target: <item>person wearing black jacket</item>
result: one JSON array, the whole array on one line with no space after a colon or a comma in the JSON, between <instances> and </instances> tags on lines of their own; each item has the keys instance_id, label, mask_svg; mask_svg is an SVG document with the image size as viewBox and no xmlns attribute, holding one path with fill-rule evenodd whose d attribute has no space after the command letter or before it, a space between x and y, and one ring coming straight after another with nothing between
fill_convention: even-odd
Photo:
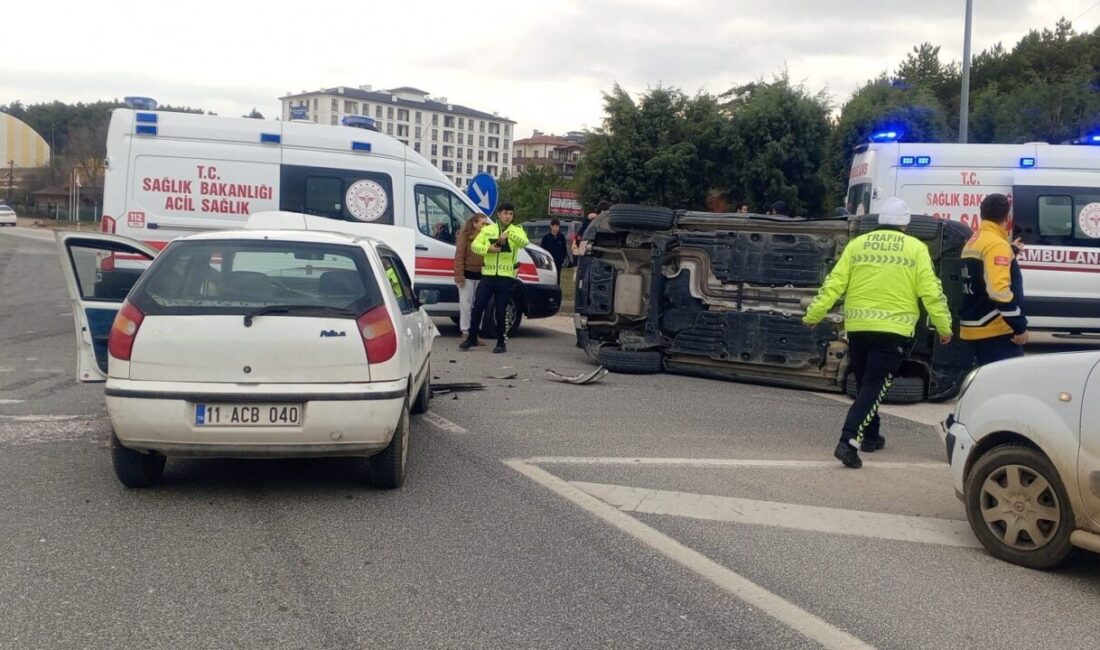
<instances>
[{"instance_id":1,"label":"person wearing black jacket","mask_svg":"<svg viewBox=\"0 0 1100 650\"><path fill-rule=\"evenodd\" d=\"M565 237L560 230L560 221L554 218L551 222L551 230L541 239L540 246L548 252L554 260L557 271L557 281L560 286L562 270L567 258L567 245Z\"/></svg>"}]
</instances>

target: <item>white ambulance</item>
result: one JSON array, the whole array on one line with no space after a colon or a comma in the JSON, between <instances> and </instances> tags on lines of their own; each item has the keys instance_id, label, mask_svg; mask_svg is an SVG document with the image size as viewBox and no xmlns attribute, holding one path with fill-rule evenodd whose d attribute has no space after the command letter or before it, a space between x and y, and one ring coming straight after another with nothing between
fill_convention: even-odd
<instances>
[{"instance_id":1,"label":"white ambulance","mask_svg":"<svg viewBox=\"0 0 1100 650\"><path fill-rule=\"evenodd\" d=\"M1081 144L1052 145L1043 143L1014 144L928 144L873 141L891 138L889 133L872 136L872 142L857 147L850 174L846 208L852 214L874 213L888 197L897 196L908 202L914 213L958 221L976 230L980 222L980 202L989 193L1005 193L1013 203L1013 231L1026 245L1019 258L1024 280L1024 307L1031 329L1070 332L1100 332L1100 145L1100 137L1083 139Z\"/></svg>"},{"instance_id":2,"label":"white ambulance","mask_svg":"<svg viewBox=\"0 0 1100 650\"><path fill-rule=\"evenodd\" d=\"M251 214L280 210L321 216L334 220L333 230L340 230L340 222L397 225L416 231L416 287L439 290L439 303L428 308L431 315L457 318L459 306L453 271L454 239L464 222L478 210L471 200L422 156L393 138L379 133L369 118L345 118L346 126L317 125L311 122L263 120L156 111L153 100L128 98L132 107L113 111L108 133L102 230L137 239L160 249L176 237L200 231L242 228ZM513 333L524 316L536 319L557 314L562 298L551 256L533 244L520 254L519 279L511 320ZM145 266L117 255L101 261L98 290L105 294L124 293Z\"/></svg>"}]
</instances>

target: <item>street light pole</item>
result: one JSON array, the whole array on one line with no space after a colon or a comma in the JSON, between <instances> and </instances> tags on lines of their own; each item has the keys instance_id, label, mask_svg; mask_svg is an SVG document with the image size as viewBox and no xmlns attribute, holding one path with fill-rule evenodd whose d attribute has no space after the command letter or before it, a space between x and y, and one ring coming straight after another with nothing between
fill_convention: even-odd
<instances>
[{"instance_id":1,"label":"street light pole","mask_svg":"<svg viewBox=\"0 0 1100 650\"><path fill-rule=\"evenodd\" d=\"M9 168L8 177L8 195L7 199L9 205L14 205L14 174L15 160L9 160L8 164Z\"/></svg>"},{"instance_id":2,"label":"street light pole","mask_svg":"<svg viewBox=\"0 0 1100 650\"><path fill-rule=\"evenodd\" d=\"M968 121L971 61L971 43L973 0L966 0L964 44L963 51L962 80L959 125L959 142L965 144L968 140Z\"/></svg>"}]
</instances>

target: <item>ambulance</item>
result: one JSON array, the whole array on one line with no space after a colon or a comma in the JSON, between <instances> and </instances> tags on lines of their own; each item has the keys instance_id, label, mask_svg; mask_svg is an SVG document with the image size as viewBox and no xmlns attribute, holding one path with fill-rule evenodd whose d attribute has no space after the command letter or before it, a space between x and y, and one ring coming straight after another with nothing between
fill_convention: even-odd
<instances>
[{"instance_id":1,"label":"ambulance","mask_svg":"<svg viewBox=\"0 0 1100 650\"><path fill-rule=\"evenodd\" d=\"M1025 246L1018 259L1023 273L1025 299L1024 306L1030 329L1075 333L1100 332L1100 135L1083 138L1072 144L931 144L895 142L900 133L891 131L873 135L870 142L855 148L845 208L852 214L874 214L885 200L894 195L906 201L914 213L963 223L975 231L980 223L980 204L986 195L999 192L1008 196L1013 206L1011 229Z\"/></svg>"},{"instance_id":2,"label":"ambulance","mask_svg":"<svg viewBox=\"0 0 1100 650\"><path fill-rule=\"evenodd\" d=\"M415 287L438 290L439 302L426 307L431 315L457 319L459 309L457 288L453 278L454 238L467 219L481 210L425 158L395 139L378 132L371 118L350 116L338 127L299 121L276 121L157 111L155 101L145 98L127 98L127 108L114 109L109 122L102 231L123 235L161 249L173 239L196 232L245 227L250 215L281 210L331 218L333 231L341 231L341 224L384 224L410 228L416 232ZM549 317L559 312L561 296L553 260L547 252L532 244L519 254L518 287L508 314L513 333L523 318ZM100 261L96 290L106 296L125 293L146 265L118 254Z\"/></svg>"}]
</instances>

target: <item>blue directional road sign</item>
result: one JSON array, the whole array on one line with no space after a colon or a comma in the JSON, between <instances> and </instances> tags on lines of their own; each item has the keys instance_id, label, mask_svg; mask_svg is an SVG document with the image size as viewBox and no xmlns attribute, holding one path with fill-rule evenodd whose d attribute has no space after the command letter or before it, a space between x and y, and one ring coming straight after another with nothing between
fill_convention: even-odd
<instances>
[{"instance_id":1,"label":"blue directional road sign","mask_svg":"<svg viewBox=\"0 0 1100 650\"><path fill-rule=\"evenodd\" d=\"M481 172L472 178L466 191L467 195L474 203L480 211L487 215L491 216L497 207L499 196L498 186L494 178L489 173Z\"/></svg>"}]
</instances>

